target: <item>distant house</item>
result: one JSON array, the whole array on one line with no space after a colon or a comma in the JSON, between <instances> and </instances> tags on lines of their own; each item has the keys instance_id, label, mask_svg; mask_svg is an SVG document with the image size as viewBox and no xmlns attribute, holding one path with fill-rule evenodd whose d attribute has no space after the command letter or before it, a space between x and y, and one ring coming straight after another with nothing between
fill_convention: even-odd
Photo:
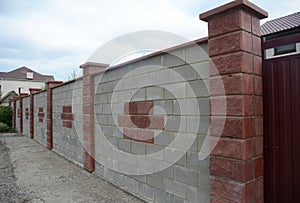
<instances>
[{"instance_id":1,"label":"distant house","mask_svg":"<svg viewBox=\"0 0 300 203\"><path fill-rule=\"evenodd\" d=\"M0 101L0 105L8 106L9 104L9 98L13 98L14 96L18 96L18 95L15 91L11 91L1 97Z\"/></svg>"},{"instance_id":2,"label":"distant house","mask_svg":"<svg viewBox=\"0 0 300 203\"><path fill-rule=\"evenodd\" d=\"M292 14L279 18L269 21L265 23L261 26L262 38L262 43L263 55L264 59L272 59L290 56L295 55L300 53L300 12Z\"/></svg>"},{"instance_id":3,"label":"distant house","mask_svg":"<svg viewBox=\"0 0 300 203\"><path fill-rule=\"evenodd\" d=\"M0 101L3 105L7 105L8 99L16 95L19 95L19 93L29 93L29 88L40 88L44 87L46 82L50 80L54 80L54 77L49 75L43 75L23 66L19 68L9 72L0 72L0 90L1 96Z\"/></svg>"}]
</instances>

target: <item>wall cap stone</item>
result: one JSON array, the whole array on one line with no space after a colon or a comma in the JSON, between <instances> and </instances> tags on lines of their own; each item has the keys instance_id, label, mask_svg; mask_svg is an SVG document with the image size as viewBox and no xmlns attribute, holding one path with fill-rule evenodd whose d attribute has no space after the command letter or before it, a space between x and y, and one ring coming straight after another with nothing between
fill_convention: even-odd
<instances>
[{"instance_id":1,"label":"wall cap stone","mask_svg":"<svg viewBox=\"0 0 300 203\"><path fill-rule=\"evenodd\" d=\"M80 64L80 68L84 69L85 68L91 67L100 68L105 68L109 66L109 64L100 63L92 62L87 62L85 63L81 65Z\"/></svg>"},{"instance_id":2,"label":"wall cap stone","mask_svg":"<svg viewBox=\"0 0 300 203\"><path fill-rule=\"evenodd\" d=\"M264 10L252 3L247 0L236 0L224 5L208 11L201 14L199 16L200 19L207 22L214 18L215 18L225 13L227 13L233 10L238 9L243 9L251 12L252 14L260 19L262 19L268 17L268 12Z\"/></svg>"}]
</instances>

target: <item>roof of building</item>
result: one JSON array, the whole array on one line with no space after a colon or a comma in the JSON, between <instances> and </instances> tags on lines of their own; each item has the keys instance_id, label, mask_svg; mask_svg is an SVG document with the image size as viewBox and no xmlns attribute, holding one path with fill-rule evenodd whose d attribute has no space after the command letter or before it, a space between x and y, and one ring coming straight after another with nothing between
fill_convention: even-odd
<instances>
[{"instance_id":1,"label":"roof of building","mask_svg":"<svg viewBox=\"0 0 300 203\"><path fill-rule=\"evenodd\" d=\"M261 31L263 36L264 35L273 34L279 32L295 28L300 26L300 12L299 12L292 14L279 18L269 21L265 23L261 26Z\"/></svg>"},{"instance_id":2,"label":"roof of building","mask_svg":"<svg viewBox=\"0 0 300 203\"><path fill-rule=\"evenodd\" d=\"M13 98L13 97L18 95L15 91L11 91L7 93L8 94L2 95L4 96L0 98L0 104L6 101L7 103L8 99L9 98Z\"/></svg>"},{"instance_id":3,"label":"roof of building","mask_svg":"<svg viewBox=\"0 0 300 203\"><path fill-rule=\"evenodd\" d=\"M54 80L54 77L50 75L43 75L32 70L24 66L9 72L0 72L0 78L12 79L23 80L32 80L37 81L46 82L50 80ZM31 73L29 72L33 73L32 78L28 78L27 74L28 72Z\"/></svg>"}]
</instances>

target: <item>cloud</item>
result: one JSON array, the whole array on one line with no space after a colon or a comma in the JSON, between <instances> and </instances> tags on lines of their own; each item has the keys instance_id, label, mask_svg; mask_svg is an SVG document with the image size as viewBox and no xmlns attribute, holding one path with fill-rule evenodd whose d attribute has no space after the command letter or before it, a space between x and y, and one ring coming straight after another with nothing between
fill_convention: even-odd
<instances>
[{"instance_id":1,"label":"cloud","mask_svg":"<svg viewBox=\"0 0 300 203\"><path fill-rule=\"evenodd\" d=\"M175 33L191 40L206 36L207 34L207 24L199 20L198 14L228 2L224 0L209 1L207 0L190 0L186 1L178 0L113 0L109 1L99 0L91 0L87 1L75 0L46 0L42 1L36 0L21 1L15 0L2 0L0 3L0 24L1 28L0 37L0 71L7 71L25 65L41 73L54 74L57 79L64 79L66 74L79 67L80 64L84 63L95 50L106 42L114 38L127 33L143 30L160 30ZM272 9L276 11L283 7L276 8L277 3L270 4L265 1L256 0L252 2L263 6L267 5L266 9ZM286 11L295 7L299 8L297 1L293 0L286 3Z\"/></svg>"},{"instance_id":2,"label":"cloud","mask_svg":"<svg viewBox=\"0 0 300 203\"><path fill-rule=\"evenodd\" d=\"M96 1L98 0L83 1L75 0L27 1L19 4L15 1L7 1L1 4L5 11L0 14L0 23L3 30L0 41L1 47L0 53L6 53L1 55L0 65L1 69L9 69L24 65L31 67L35 67L37 71L44 71L44 67L49 67L49 70L54 70L55 75L60 72L62 66L70 72L86 60L96 49L107 41L126 33L142 30L147 30L151 29L167 31L176 33L190 39L195 39L206 35L206 29L205 24L198 20L198 15L191 16L188 11L195 7L191 5L197 1L193 0L188 4L184 4L178 0L174 1L168 0L154 0L150 1L142 0L138 1L132 0ZM70 62L66 61L70 58ZM70 67L66 67L67 63Z\"/></svg>"}]
</instances>

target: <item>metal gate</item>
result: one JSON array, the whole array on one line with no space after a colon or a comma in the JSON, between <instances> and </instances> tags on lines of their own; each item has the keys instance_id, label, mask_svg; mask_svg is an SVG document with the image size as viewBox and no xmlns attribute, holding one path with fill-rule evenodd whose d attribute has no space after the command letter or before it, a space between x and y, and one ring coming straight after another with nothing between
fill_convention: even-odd
<instances>
[{"instance_id":1,"label":"metal gate","mask_svg":"<svg viewBox=\"0 0 300 203\"><path fill-rule=\"evenodd\" d=\"M269 59L263 61L264 97L264 125L265 133L264 138L265 184L265 203L293 203L300 202L300 54L296 55Z\"/></svg>"}]
</instances>

